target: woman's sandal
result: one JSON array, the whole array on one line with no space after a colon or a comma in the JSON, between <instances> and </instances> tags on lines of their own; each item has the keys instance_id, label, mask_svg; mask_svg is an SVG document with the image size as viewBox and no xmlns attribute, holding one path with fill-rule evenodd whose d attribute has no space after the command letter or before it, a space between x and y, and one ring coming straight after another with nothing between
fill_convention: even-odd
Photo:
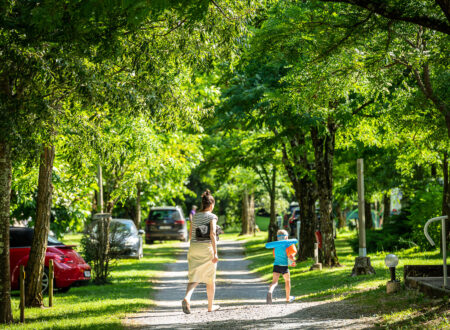
<instances>
[{"instance_id":1,"label":"woman's sandal","mask_svg":"<svg viewBox=\"0 0 450 330\"><path fill-rule=\"evenodd\" d=\"M182 309L185 314L189 314L191 313L190 309L190 305L185 298L184 300L183 298L182 303Z\"/></svg>"},{"instance_id":2,"label":"woman's sandal","mask_svg":"<svg viewBox=\"0 0 450 330\"><path fill-rule=\"evenodd\" d=\"M211 311L208 310L208 312L213 312L219 310L220 308L220 306L218 305L214 305L213 304L212 309Z\"/></svg>"}]
</instances>

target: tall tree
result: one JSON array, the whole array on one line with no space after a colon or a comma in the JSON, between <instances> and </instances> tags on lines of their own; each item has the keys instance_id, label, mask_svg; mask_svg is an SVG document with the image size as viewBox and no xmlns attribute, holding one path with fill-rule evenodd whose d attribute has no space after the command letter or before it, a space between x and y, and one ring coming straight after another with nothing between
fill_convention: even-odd
<instances>
[{"instance_id":1,"label":"tall tree","mask_svg":"<svg viewBox=\"0 0 450 330\"><path fill-rule=\"evenodd\" d=\"M12 168L9 148L8 144L0 142L0 222L0 261L3 266L3 270L0 274L0 323L10 323L13 321L11 308L10 295L10 291L11 287L10 278L9 249L9 235L10 213L10 205L11 177ZM3 243L7 241L7 245Z\"/></svg>"},{"instance_id":2,"label":"tall tree","mask_svg":"<svg viewBox=\"0 0 450 330\"><path fill-rule=\"evenodd\" d=\"M53 187L51 181L55 151L54 146L45 146L41 155L40 162L36 216L33 239L30 251L28 262L26 266L26 281L25 304L28 307L41 307L43 302L42 293L42 275L44 271L44 264L50 227L50 215Z\"/></svg>"},{"instance_id":3,"label":"tall tree","mask_svg":"<svg viewBox=\"0 0 450 330\"><path fill-rule=\"evenodd\" d=\"M450 34L450 2L447 0L430 0L426 1L414 0L403 0L399 1L389 0L319 0L323 2L345 3L363 8L368 11L382 16L391 20L406 22L425 27L448 34Z\"/></svg>"},{"instance_id":4,"label":"tall tree","mask_svg":"<svg viewBox=\"0 0 450 330\"><path fill-rule=\"evenodd\" d=\"M130 47L123 41L139 32L156 28L160 34L161 39L171 32L191 22L198 22L207 13L210 5L209 1L179 1L168 3L157 3L150 5L144 1L137 1L130 5L119 2L97 3L72 3L68 5L57 1L48 1L44 3L7 2L0 5L0 45L2 57L0 74L2 107L1 127L12 127L11 134L1 134L0 143L6 145L5 150L17 149L15 142L24 140L30 135L29 128L46 129L37 123L39 117L46 126L52 118L40 111L45 107L36 106L36 100L46 100L45 94L33 99L31 95L37 86L56 86L70 94L77 90L79 96L84 93L81 99L86 100L93 96L98 103L102 96L113 96L119 99L126 93L102 93L98 84L91 90L92 84L85 84L85 79L77 79L91 67L97 69L96 64L103 65L94 77L102 76L113 71L117 77L128 68L114 66L106 67L105 63L110 65L115 63L106 59L119 59L121 51ZM59 66L65 66L67 62L74 65L65 72L65 78L70 77L74 71L79 75L68 84L61 84L61 80L55 79L48 68L53 68L52 64ZM215 17L224 17L219 3L215 2L212 6ZM132 102L128 103L135 103L148 108L157 102ZM220 18L217 25L225 31L225 18L219 24ZM240 5L228 4L235 10L242 9ZM164 21L163 33L156 25ZM152 101L152 93L147 93L146 101ZM31 253L38 261L43 258L36 253ZM33 121L22 120L25 115L32 117ZM148 43L139 45L142 49L149 48ZM63 95L59 94L51 102L57 101ZM6 250L9 243L2 237ZM78 65L84 70L71 70ZM240 20L234 20L233 24L239 25ZM104 89L108 89L111 85L103 84ZM8 191L2 198L9 199ZM134 75L135 71L131 70L127 72ZM33 60L33 65L27 65ZM30 122L30 126L23 124Z\"/></svg>"}]
</instances>

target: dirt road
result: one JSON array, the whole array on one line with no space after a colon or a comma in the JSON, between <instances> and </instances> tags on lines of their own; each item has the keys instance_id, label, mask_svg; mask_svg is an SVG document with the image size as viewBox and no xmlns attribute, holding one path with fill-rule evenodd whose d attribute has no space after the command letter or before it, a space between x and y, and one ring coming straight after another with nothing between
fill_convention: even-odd
<instances>
[{"instance_id":1,"label":"dirt road","mask_svg":"<svg viewBox=\"0 0 450 330\"><path fill-rule=\"evenodd\" d=\"M157 304L156 308L128 316L124 321L124 325L129 328L152 329L320 329L331 328L360 329L370 328L374 318L360 316L351 305L343 301L295 302L287 305L284 301L284 285L280 285L276 288L274 296L274 304L268 306L265 301L268 284L264 282L256 275L248 272L248 265L249 261L244 259L244 252L241 241L219 241L219 261L217 277L216 302L222 307L219 311L212 313L207 313L207 305L205 285L199 285L192 296L191 307L192 313L187 315L182 312L181 305L187 282L187 257L188 243L183 243L182 247L183 251L175 263L169 264L166 273L156 282L156 295L154 299Z\"/></svg>"}]
</instances>

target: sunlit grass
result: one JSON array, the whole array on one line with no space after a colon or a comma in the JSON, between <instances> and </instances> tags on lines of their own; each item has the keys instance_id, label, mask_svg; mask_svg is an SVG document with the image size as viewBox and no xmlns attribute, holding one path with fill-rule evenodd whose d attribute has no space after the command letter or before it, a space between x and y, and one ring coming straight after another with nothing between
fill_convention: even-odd
<instances>
[{"instance_id":1,"label":"sunlit grass","mask_svg":"<svg viewBox=\"0 0 450 330\"><path fill-rule=\"evenodd\" d=\"M26 309L25 313L26 323L9 326L13 329L46 329L50 328L65 329L78 329L82 328L97 329L113 329L122 328L121 321L127 313L132 313L155 304L151 299L152 289L152 280L160 276L166 264L174 261L177 250L177 241L148 246L144 245L144 256L141 260L123 259L113 262L111 269L111 284L99 286L91 284L87 286L71 288L69 292L64 294L55 293L54 300L54 307L42 309L36 308ZM12 301L13 315L16 322L19 317L19 295L13 293ZM68 235L63 239L64 243L78 245L81 235ZM44 303L47 304L47 296Z\"/></svg>"},{"instance_id":2,"label":"sunlit grass","mask_svg":"<svg viewBox=\"0 0 450 330\"><path fill-rule=\"evenodd\" d=\"M376 275L366 275L354 277L350 277L356 256L348 243L354 233L347 230L343 230L339 232L335 243L341 267L325 268L321 271L310 271L312 260L305 261L298 263L296 267L290 269L291 277L292 294L296 296L298 300L322 300L326 299L341 300L346 300L364 308L364 312L379 315L382 320L380 325L392 324L405 321L402 315L411 314L410 306L415 306L418 315L424 314L429 306L435 304L433 301L415 292L403 290L397 294L391 295L386 295L386 283L390 278L390 274L384 263L384 259L388 252L380 252L370 255L372 265L376 271ZM262 232L253 237L248 237L245 243L247 258L251 263L251 269L267 281L272 280L272 268L273 258L272 251L263 247L266 242L266 233ZM416 264L443 264L438 250L424 252L420 252L415 248L410 249L396 252L400 260L397 269L397 278L403 281L403 270L405 265ZM433 328L437 324L446 323L445 313L434 318L427 314L426 319L433 322ZM390 317L382 318L386 315L391 315Z\"/></svg>"}]
</instances>

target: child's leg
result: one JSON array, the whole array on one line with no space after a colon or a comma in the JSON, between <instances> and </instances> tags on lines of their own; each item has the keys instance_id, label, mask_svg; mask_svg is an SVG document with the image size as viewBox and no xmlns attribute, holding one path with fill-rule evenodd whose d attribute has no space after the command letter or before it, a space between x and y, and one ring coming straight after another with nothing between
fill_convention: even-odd
<instances>
[{"instance_id":1,"label":"child's leg","mask_svg":"<svg viewBox=\"0 0 450 330\"><path fill-rule=\"evenodd\" d=\"M280 273L273 272L273 280L270 286L269 287L269 292L272 293L273 293L274 290L278 283L279 278L280 274Z\"/></svg>"},{"instance_id":2,"label":"child's leg","mask_svg":"<svg viewBox=\"0 0 450 330\"><path fill-rule=\"evenodd\" d=\"M285 282L286 300L288 303L290 299L290 291L291 287L290 280L290 274L289 272L285 274L283 274L283 275Z\"/></svg>"}]
</instances>

